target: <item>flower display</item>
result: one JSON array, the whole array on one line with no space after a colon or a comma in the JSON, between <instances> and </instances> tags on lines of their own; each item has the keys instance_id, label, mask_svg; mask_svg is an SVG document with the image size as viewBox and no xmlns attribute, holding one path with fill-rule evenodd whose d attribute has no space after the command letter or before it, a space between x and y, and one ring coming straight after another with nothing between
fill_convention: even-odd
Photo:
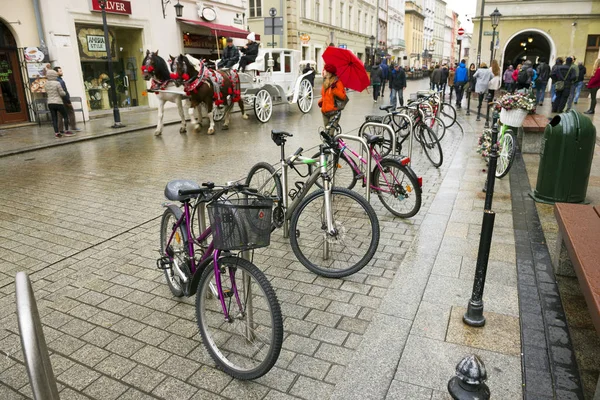
<instances>
[{"instance_id":1,"label":"flower display","mask_svg":"<svg viewBox=\"0 0 600 400\"><path fill-rule=\"evenodd\" d=\"M491 133L491 129L484 129L478 140L478 144L477 151L483 158L487 160L491 152L492 142Z\"/></svg>"},{"instance_id":2,"label":"flower display","mask_svg":"<svg viewBox=\"0 0 600 400\"><path fill-rule=\"evenodd\" d=\"M522 109L530 112L534 112L536 107L536 99L531 97L528 93L524 92L516 92L513 94L507 93L499 99L497 107L499 111L499 109L503 108L506 110Z\"/></svg>"}]
</instances>

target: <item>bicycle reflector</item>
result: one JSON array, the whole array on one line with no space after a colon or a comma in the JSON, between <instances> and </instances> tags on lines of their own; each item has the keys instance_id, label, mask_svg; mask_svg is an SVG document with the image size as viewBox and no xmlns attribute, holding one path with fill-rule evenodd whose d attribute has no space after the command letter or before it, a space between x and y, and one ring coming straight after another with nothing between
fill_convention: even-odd
<instances>
[{"instance_id":1,"label":"bicycle reflector","mask_svg":"<svg viewBox=\"0 0 600 400\"><path fill-rule=\"evenodd\" d=\"M401 160L401 165L405 166L409 164L410 162L410 158L408 157L406 157Z\"/></svg>"},{"instance_id":2,"label":"bicycle reflector","mask_svg":"<svg viewBox=\"0 0 600 400\"><path fill-rule=\"evenodd\" d=\"M422 177L418 177L417 179L418 181L419 187L422 187Z\"/></svg>"}]
</instances>

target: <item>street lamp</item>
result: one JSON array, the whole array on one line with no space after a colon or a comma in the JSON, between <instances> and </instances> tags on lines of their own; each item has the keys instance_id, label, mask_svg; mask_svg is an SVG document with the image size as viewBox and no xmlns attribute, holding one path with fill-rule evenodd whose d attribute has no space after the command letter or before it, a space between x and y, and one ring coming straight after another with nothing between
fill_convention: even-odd
<instances>
[{"instance_id":1,"label":"street lamp","mask_svg":"<svg viewBox=\"0 0 600 400\"><path fill-rule=\"evenodd\" d=\"M532 34L531 33L528 37L527 41L530 43L532 43L534 39L533 38Z\"/></svg>"},{"instance_id":2,"label":"street lamp","mask_svg":"<svg viewBox=\"0 0 600 400\"><path fill-rule=\"evenodd\" d=\"M497 8L490 14L491 19L491 23L493 30L493 32L491 44L491 47L490 66L493 60L494 50L495 35L496 29L498 27L501 15Z\"/></svg>"},{"instance_id":3,"label":"street lamp","mask_svg":"<svg viewBox=\"0 0 600 400\"><path fill-rule=\"evenodd\" d=\"M179 0L177 0L177 4L173 5L176 11L176 17L181 18L183 14L183 8L184 6L179 3ZM161 0L163 14L163 18L166 18L166 5L171 3L171 0Z\"/></svg>"},{"instance_id":4,"label":"street lamp","mask_svg":"<svg viewBox=\"0 0 600 400\"><path fill-rule=\"evenodd\" d=\"M370 44L371 48L371 56L372 58L371 65L374 65L375 60L374 59L374 50L375 36L371 35L369 39Z\"/></svg>"},{"instance_id":5,"label":"street lamp","mask_svg":"<svg viewBox=\"0 0 600 400\"><path fill-rule=\"evenodd\" d=\"M120 115L118 107L118 103L114 76L112 59L111 52L111 44L109 40L109 35L106 16L106 11L105 9L107 0L97 0L100 6L102 11L102 17L104 33L105 48L106 48L108 67L108 73L110 85L111 86L110 91L113 104L113 109L114 123L113 128L119 128L123 126L120 120Z\"/></svg>"}]
</instances>

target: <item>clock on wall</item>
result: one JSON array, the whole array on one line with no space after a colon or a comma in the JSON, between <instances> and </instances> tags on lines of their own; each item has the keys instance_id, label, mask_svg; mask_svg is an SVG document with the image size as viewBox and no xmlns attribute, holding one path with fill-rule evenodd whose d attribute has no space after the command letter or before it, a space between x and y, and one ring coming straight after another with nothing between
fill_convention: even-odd
<instances>
[{"instance_id":1,"label":"clock on wall","mask_svg":"<svg viewBox=\"0 0 600 400\"><path fill-rule=\"evenodd\" d=\"M206 20L210 22L214 21L216 18L216 12L213 8L209 7L204 7L201 11L201 17Z\"/></svg>"}]
</instances>

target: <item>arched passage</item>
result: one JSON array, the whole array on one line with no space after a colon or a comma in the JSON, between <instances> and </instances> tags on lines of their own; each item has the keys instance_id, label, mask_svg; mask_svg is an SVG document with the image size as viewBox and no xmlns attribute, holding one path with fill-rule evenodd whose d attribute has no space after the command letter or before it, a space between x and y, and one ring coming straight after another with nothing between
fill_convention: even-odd
<instances>
[{"instance_id":1,"label":"arched passage","mask_svg":"<svg viewBox=\"0 0 600 400\"><path fill-rule=\"evenodd\" d=\"M551 37L545 32L541 30L532 28L523 30L512 35L505 44L504 48L502 61L503 65L503 71L509 64L515 66L529 59L534 65L538 63L540 58L546 58L547 62L552 65L556 57L556 47Z\"/></svg>"},{"instance_id":2,"label":"arched passage","mask_svg":"<svg viewBox=\"0 0 600 400\"><path fill-rule=\"evenodd\" d=\"M15 38L8 26L4 21L0 20L0 124L28 121L28 111L17 53L18 51Z\"/></svg>"}]
</instances>

